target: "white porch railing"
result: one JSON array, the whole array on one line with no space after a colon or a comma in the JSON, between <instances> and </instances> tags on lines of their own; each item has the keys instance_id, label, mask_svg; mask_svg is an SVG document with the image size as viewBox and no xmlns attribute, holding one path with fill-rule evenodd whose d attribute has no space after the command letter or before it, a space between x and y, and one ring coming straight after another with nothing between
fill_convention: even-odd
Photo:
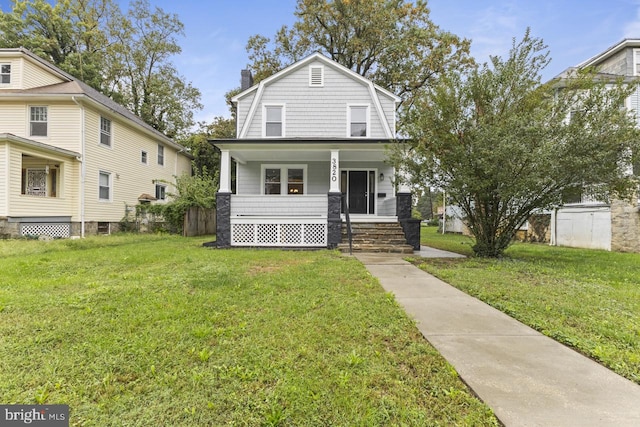
<instances>
[{"instance_id":1,"label":"white porch railing","mask_svg":"<svg viewBox=\"0 0 640 427\"><path fill-rule=\"evenodd\" d=\"M328 197L325 193L324 195L299 195L295 196L269 195L231 195L231 217L256 216L319 217L326 218L328 206Z\"/></svg>"},{"instance_id":2,"label":"white porch railing","mask_svg":"<svg viewBox=\"0 0 640 427\"><path fill-rule=\"evenodd\" d=\"M245 195L232 195L231 202L231 246L317 247L327 247L327 219L328 199L327 195L275 196Z\"/></svg>"}]
</instances>

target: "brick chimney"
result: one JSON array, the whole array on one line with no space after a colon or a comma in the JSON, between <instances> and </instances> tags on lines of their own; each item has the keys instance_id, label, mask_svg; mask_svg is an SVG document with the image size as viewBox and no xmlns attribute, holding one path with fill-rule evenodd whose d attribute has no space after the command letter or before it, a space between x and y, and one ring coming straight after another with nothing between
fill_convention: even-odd
<instances>
[{"instance_id":1,"label":"brick chimney","mask_svg":"<svg viewBox=\"0 0 640 427\"><path fill-rule=\"evenodd\" d=\"M244 91L252 86L253 86L253 77L251 71L247 69L243 69L245 70L241 70L241 91Z\"/></svg>"}]
</instances>

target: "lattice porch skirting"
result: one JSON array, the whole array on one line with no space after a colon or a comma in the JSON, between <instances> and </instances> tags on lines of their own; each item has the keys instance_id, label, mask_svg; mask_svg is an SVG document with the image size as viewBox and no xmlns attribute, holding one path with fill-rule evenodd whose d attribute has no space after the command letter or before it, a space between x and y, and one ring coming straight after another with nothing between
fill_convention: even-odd
<instances>
[{"instance_id":1,"label":"lattice porch skirting","mask_svg":"<svg viewBox=\"0 0 640 427\"><path fill-rule=\"evenodd\" d=\"M40 236L44 235L52 237L63 238L68 238L70 235L70 223L22 223L20 226L20 234L23 236Z\"/></svg>"},{"instance_id":2,"label":"lattice porch skirting","mask_svg":"<svg viewBox=\"0 0 640 427\"><path fill-rule=\"evenodd\" d=\"M327 247L327 220L322 218L231 218L231 246L261 246L284 247Z\"/></svg>"}]
</instances>

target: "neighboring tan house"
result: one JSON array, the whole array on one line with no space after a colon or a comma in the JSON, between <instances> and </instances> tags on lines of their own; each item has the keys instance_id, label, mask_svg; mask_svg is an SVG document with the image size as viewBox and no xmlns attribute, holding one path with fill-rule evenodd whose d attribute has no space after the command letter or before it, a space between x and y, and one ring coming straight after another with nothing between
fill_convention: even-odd
<instances>
[{"instance_id":1,"label":"neighboring tan house","mask_svg":"<svg viewBox=\"0 0 640 427\"><path fill-rule=\"evenodd\" d=\"M116 231L127 206L133 207L141 201L157 200L161 202L167 197L165 181L174 182L174 176L191 171L191 156L184 152L184 148L146 124L138 117L100 93L25 49L0 49L0 236L6 237L47 235L53 237L81 236Z\"/></svg>"},{"instance_id":2,"label":"neighboring tan house","mask_svg":"<svg viewBox=\"0 0 640 427\"><path fill-rule=\"evenodd\" d=\"M211 140L221 152L220 187L217 199L217 246L335 247L346 241L343 237L346 205L356 234L354 246L361 250L394 251L412 252L413 248L419 248L419 223L411 220L411 193L401 186L396 193L394 168L386 162L386 147L396 139L396 112L400 98L356 73L316 52L253 86L250 72L243 71L242 92L232 99L237 115L237 140ZM231 163L236 165L235 188L232 193ZM368 236L360 236L360 228L369 229Z\"/></svg>"},{"instance_id":3,"label":"neighboring tan house","mask_svg":"<svg viewBox=\"0 0 640 427\"><path fill-rule=\"evenodd\" d=\"M637 199L631 204L619 200L603 201L591 199L577 195L571 203L567 203L552 212L550 223L550 239L552 245L567 246L631 252L640 252L640 212ZM594 67L603 78L634 78L640 75L640 39L626 39L573 68L566 71L557 77L562 78L566 73L576 69ZM637 118L640 126L640 90L636 90L626 101L626 106Z\"/></svg>"}]
</instances>

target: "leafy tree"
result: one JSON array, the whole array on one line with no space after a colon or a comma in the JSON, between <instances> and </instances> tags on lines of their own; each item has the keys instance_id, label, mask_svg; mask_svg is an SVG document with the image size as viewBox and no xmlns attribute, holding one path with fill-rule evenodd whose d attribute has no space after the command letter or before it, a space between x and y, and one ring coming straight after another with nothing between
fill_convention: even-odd
<instances>
[{"instance_id":1,"label":"leafy tree","mask_svg":"<svg viewBox=\"0 0 640 427\"><path fill-rule=\"evenodd\" d=\"M115 73L116 91L122 95L122 103L153 127L171 137L182 137L194 123L192 111L202 108L199 90L184 81L170 61L171 56L179 54L181 49L176 40L176 35L184 35L184 26L176 14L169 14L157 7L152 12L148 0L136 0L131 3L128 14L113 22L110 28L118 42L116 50L117 66Z\"/></svg>"},{"instance_id":2,"label":"leafy tree","mask_svg":"<svg viewBox=\"0 0 640 427\"><path fill-rule=\"evenodd\" d=\"M170 137L183 137L194 123L193 110L201 109L200 92L181 77L169 59L182 51L175 37L185 34L183 25L176 15L166 13L160 8L151 9L148 0L136 0L131 2L129 12L124 16L113 0L59 0L52 3L45 0L12 0L12 11L0 13L0 47L12 47L23 46L127 107L151 126Z\"/></svg>"},{"instance_id":3,"label":"leafy tree","mask_svg":"<svg viewBox=\"0 0 640 427\"><path fill-rule=\"evenodd\" d=\"M194 157L193 168L195 174L201 173L206 170L212 174L217 183L220 161L219 153L209 141L210 138L221 139L230 138L235 138L236 133L235 120L218 116L213 119L212 123L208 124L203 122L199 123L199 129L181 142L181 144L189 148L190 152Z\"/></svg>"},{"instance_id":4,"label":"leafy tree","mask_svg":"<svg viewBox=\"0 0 640 427\"><path fill-rule=\"evenodd\" d=\"M441 29L430 20L426 1L384 0L298 0L295 14L298 19L291 28L284 26L278 31L273 40L261 35L252 36L248 41L247 48L255 81L257 82L315 51L319 51L332 59L402 97L406 109L411 106L417 94L425 88L433 78L450 69L455 69L470 62L468 55L469 42Z\"/></svg>"},{"instance_id":5,"label":"leafy tree","mask_svg":"<svg viewBox=\"0 0 640 427\"><path fill-rule=\"evenodd\" d=\"M103 72L106 68L111 49L112 43L105 31L108 21L121 15L118 6L110 0L67 0L51 3L44 0L12 0L12 10L7 12L0 11L0 47L10 48L22 46L56 65L63 70L77 77L101 92L106 90Z\"/></svg>"},{"instance_id":6,"label":"leafy tree","mask_svg":"<svg viewBox=\"0 0 640 427\"><path fill-rule=\"evenodd\" d=\"M565 79L541 85L540 73L549 62L549 51L540 39L532 38L528 29L522 40L513 46L506 58L492 57L490 63L466 72L453 72L440 76L438 83L420 98L411 114L407 131L412 139L403 149L397 149L393 156L416 184L431 185L445 190L463 212L465 221L476 242L473 248L476 256L499 257L509 245L517 230L534 211L560 204L565 190L580 186L598 197L629 197L637 184L625 165L632 164L631 154L639 149L639 136L633 119L622 105L637 85L611 81L591 71L569 73Z\"/></svg>"}]
</instances>

